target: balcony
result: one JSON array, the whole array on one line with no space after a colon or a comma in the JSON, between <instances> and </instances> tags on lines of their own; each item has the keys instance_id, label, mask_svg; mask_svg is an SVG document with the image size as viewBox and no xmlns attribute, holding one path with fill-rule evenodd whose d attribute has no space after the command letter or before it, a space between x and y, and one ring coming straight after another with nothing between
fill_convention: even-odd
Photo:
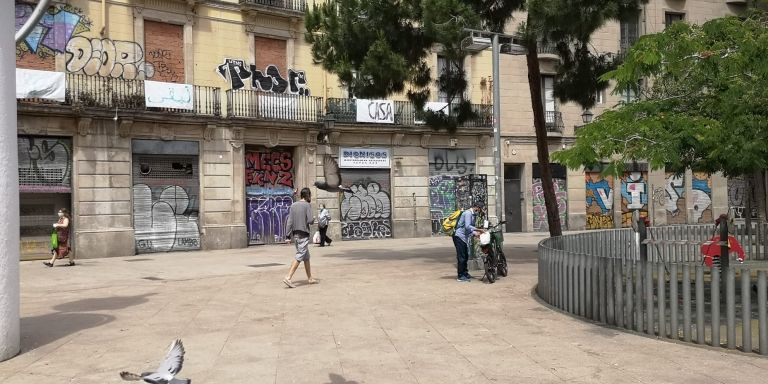
<instances>
[{"instance_id":1,"label":"balcony","mask_svg":"<svg viewBox=\"0 0 768 384\"><path fill-rule=\"evenodd\" d=\"M302 17L306 11L307 5L306 0L240 0L239 3L242 10L257 13L264 13L276 16L289 17Z\"/></svg>"},{"instance_id":2,"label":"balcony","mask_svg":"<svg viewBox=\"0 0 768 384\"><path fill-rule=\"evenodd\" d=\"M227 116L234 118L249 118L275 120L313 122L319 122L323 113L322 98L289 94L279 94L240 89L242 90L226 90L227 106Z\"/></svg>"},{"instance_id":3,"label":"balcony","mask_svg":"<svg viewBox=\"0 0 768 384\"><path fill-rule=\"evenodd\" d=\"M327 111L335 116L336 122L343 123L357 123L357 99L335 98L329 98L327 101ZM423 125L418 112L413 104L407 101L393 101L394 109L394 125L412 126ZM492 105L480 104L472 104L472 108L479 115L462 123L459 127L470 128L487 128L492 127L493 119Z\"/></svg>"},{"instance_id":4,"label":"balcony","mask_svg":"<svg viewBox=\"0 0 768 384\"><path fill-rule=\"evenodd\" d=\"M564 126L562 118L562 113L555 111L545 111L545 126L548 133L558 133L562 134L564 130Z\"/></svg>"},{"instance_id":5,"label":"balcony","mask_svg":"<svg viewBox=\"0 0 768 384\"><path fill-rule=\"evenodd\" d=\"M220 116L221 112L220 95L220 88L194 85L192 97L193 109L155 108L146 106L145 92L145 85L143 80L127 80L109 77L91 76L80 74L66 74L66 99L64 103L52 102L48 100L34 99L17 99L21 104L51 104L68 105L81 108L96 108L113 110L116 108L122 110L165 112L180 114L187 114L207 116Z\"/></svg>"},{"instance_id":6,"label":"balcony","mask_svg":"<svg viewBox=\"0 0 768 384\"><path fill-rule=\"evenodd\" d=\"M550 43L546 44L539 42L537 45L537 51L539 59L546 60L550 60L559 61L560 57L557 50L556 45Z\"/></svg>"}]
</instances>

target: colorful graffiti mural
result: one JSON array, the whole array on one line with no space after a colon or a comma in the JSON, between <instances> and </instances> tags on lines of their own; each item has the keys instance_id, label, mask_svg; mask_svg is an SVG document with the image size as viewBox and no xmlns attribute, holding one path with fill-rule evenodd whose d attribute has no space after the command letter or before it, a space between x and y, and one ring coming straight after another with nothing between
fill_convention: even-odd
<instances>
[{"instance_id":1,"label":"colorful graffiti mural","mask_svg":"<svg viewBox=\"0 0 768 384\"><path fill-rule=\"evenodd\" d=\"M666 211L666 220L667 224L683 224L687 223L687 211L685 195L685 176L668 172L665 176L665 183L663 193L663 201L662 203Z\"/></svg>"},{"instance_id":2,"label":"colorful graffiti mural","mask_svg":"<svg viewBox=\"0 0 768 384\"><path fill-rule=\"evenodd\" d=\"M451 176L439 175L439 176L429 176L430 211L432 227L432 234L437 234L441 233L443 220L456 210L457 205L456 190L457 177Z\"/></svg>"},{"instance_id":3,"label":"colorful graffiti mural","mask_svg":"<svg viewBox=\"0 0 768 384\"><path fill-rule=\"evenodd\" d=\"M17 45L16 54L19 59L29 53L45 58L52 57L57 53L61 54L65 53L68 42L76 35L90 31L92 24L91 20L84 15L81 9L65 4L50 7L40 21L23 42ZM15 22L16 30L20 29L31 16L34 8L33 4L23 3L15 3Z\"/></svg>"},{"instance_id":4,"label":"colorful graffiti mural","mask_svg":"<svg viewBox=\"0 0 768 384\"><path fill-rule=\"evenodd\" d=\"M758 204L754 195L754 188L749 188L746 180L741 177L727 179L728 197L729 213L738 219L743 219L747 217L747 199L749 199L751 216L754 219L758 218Z\"/></svg>"},{"instance_id":5,"label":"colorful graffiti mural","mask_svg":"<svg viewBox=\"0 0 768 384\"><path fill-rule=\"evenodd\" d=\"M692 197L691 195L693 210L692 208L693 221L696 223L710 223L714 222L714 218L712 210L712 181L709 174L702 172L694 172L692 180Z\"/></svg>"},{"instance_id":6,"label":"colorful graffiti mural","mask_svg":"<svg viewBox=\"0 0 768 384\"><path fill-rule=\"evenodd\" d=\"M533 220L533 231L549 231L546 207L544 197L544 190L541 178L534 178L532 184ZM567 228L567 198L566 179L553 178L553 183L562 230Z\"/></svg>"},{"instance_id":7,"label":"colorful graffiti mural","mask_svg":"<svg viewBox=\"0 0 768 384\"><path fill-rule=\"evenodd\" d=\"M281 242L285 236L284 230L290 206L293 202L294 182L293 168L294 164L292 149L274 149L270 150L245 151L245 184L247 199L247 225L249 244L263 244Z\"/></svg>"},{"instance_id":8,"label":"colorful graffiti mural","mask_svg":"<svg viewBox=\"0 0 768 384\"><path fill-rule=\"evenodd\" d=\"M342 169L342 180L350 180L350 191L345 191L340 198L340 209L341 235L343 240L358 240L380 238L387 238L392 236L391 221L391 213L390 180L388 170L352 169Z\"/></svg>"},{"instance_id":9,"label":"colorful graffiti mural","mask_svg":"<svg viewBox=\"0 0 768 384\"><path fill-rule=\"evenodd\" d=\"M586 229L603 229L614 228L613 209L613 201L614 197L613 184L613 176L603 176L598 172L585 172L586 190Z\"/></svg>"},{"instance_id":10,"label":"colorful graffiti mural","mask_svg":"<svg viewBox=\"0 0 768 384\"><path fill-rule=\"evenodd\" d=\"M630 227L634 211L638 211L641 217L648 217L648 197L647 172L628 172L623 174L621 181L621 191L622 227Z\"/></svg>"}]
</instances>

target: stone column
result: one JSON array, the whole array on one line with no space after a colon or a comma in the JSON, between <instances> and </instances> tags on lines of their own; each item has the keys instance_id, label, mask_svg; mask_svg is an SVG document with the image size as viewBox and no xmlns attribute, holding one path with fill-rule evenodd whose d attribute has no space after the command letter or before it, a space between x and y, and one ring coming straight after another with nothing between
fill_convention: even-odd
<instances>
[{"instance_id":1,"label":"stone column","mask_svg":"<svg viewBox=\"0 0 768 384\"><path fill-rule=\"evenodd\" d=\"M0 232L0 291L0 362L16 355L20 349L20 286L19 275L20 243L19 193L17 139L17 114L15 92L15 49L14 38L15 30L13 2L5 2L0 10L0 35L0 198L3 202L0 206L0 214L2 225Z\"/></svg>"}]
</instances>

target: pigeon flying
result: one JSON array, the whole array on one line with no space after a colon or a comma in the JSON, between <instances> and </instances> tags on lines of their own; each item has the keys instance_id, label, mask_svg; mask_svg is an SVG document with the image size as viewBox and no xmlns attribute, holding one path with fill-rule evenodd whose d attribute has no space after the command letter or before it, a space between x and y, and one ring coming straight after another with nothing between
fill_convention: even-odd
<instances>
[{"instance_id":1,"label":"pigeon flying","mask_svg":"<svg viewBox=\"0 0 768 384\"><path fill-rule=\"evenodd\" d=\"M333 157L329 155L325 155L323 164L324 182L317 181L313 184L318 188L330 192L338 192L343 191L352 193L350 188L345 187L340 183L342 182L339 165Z\"/></svg>"},{"instance_id":2,"label":"pigeon flying","mask_svg":"<svg viewBox=\"0 0 768 384\"><path fill-rule=\"evenodd\" d=\"M181 340L177 339L172 343L168 352L156 372L145 372L140 375L135 374L124 371L119 373L122 379L128 381L143 381L147 383L156 384L191 384L191 379L176 379L175 376L181 371L183 363L185 351Z\"/></svg>"}]
</instances>

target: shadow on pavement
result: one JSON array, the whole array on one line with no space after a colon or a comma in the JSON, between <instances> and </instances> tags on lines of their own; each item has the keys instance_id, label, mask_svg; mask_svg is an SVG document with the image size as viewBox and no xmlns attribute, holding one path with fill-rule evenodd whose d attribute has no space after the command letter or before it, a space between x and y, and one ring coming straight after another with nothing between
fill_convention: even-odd
<instances>
[{"instance_id":1,"label":"shadow on pavement","mask_svg":"<svg viewBox=\"0 0 768 384\"><path fill-rule=\"evenodd\" d=\"M103 311L118 310L148 302L148 297L155 295L153 293L134 296L119 296L99 298L94 298L84 299L56 305L53 309L62 312L86 312Z\"/></svg>"},{"instance_id":2,"label":"shadow on pavement","mask_svg":"<svg viewBox=\"0 0 768 384\"><path fill-rule=\"evenodd\" d=\"M399 260L422 259L432 262L439 263L455 263L456 255L455 249L451 243L451 247L444 247L434 248L427 250L411 250L405 251L381 249L381 250L364 249L358 250L346 250L342 253L331 253L323 255L322 257L344 258L354 260Z\"/></svg>"},{"instance_id":3,"label":"shadow on pavement","mask_svg":"<svg viewBox=\"0 0 768 384\"><path fill-rule=\"evenodd\" d=\"M32 350L86 329L97 327L112 322L116 317L108 314L92 313L87 312L110 311L123 309L148 302L148 297L154 294L145 294L134 296L121 296L86 299L74 301L57 305L52 308L58 312L37 316L25 317L21 319L22 347L22 353Z\"/></svg>"},{"instance_id":4,"label":"shadow on pavement","mask_svg":"<svg viewBox=\"0 0 768 384\"><path fill-rule=\"evenodd\" d=\"M356 381L347 381L343 376L336 374L329 374L330 383L323 383L326 384L360 384Z\"/></svg>"}]
</instances>

